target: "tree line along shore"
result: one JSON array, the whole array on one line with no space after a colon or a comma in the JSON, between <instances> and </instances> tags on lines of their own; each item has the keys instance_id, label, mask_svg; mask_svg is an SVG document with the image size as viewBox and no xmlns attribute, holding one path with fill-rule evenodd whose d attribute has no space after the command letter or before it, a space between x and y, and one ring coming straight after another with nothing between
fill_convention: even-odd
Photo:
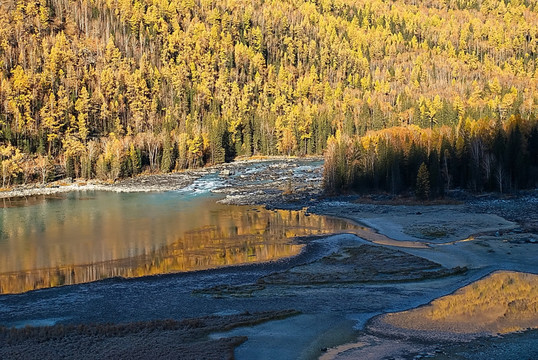
<instances>
[{"instance_id":1,"label":"tree line along shore","mask_svg":"<svg viewBox=\"0 0 538 360\"><path fill-rule=\"evenodd\" d=\"M324 181L325 189L332 193L351 191L382 191L395 194L412 192L420 199L443 197L448 190L456 188L465 189L473 192L494 191L502 193L538 187L538 121L524 120L519 116L513 116L506 122L483 119L477 121L463 120L455 127L443 127L431 130L414 127L398 127L370 132L363 136L352 137L339 133L329 139L328 146L325 156Z\"/></svg>"}]
</instances>

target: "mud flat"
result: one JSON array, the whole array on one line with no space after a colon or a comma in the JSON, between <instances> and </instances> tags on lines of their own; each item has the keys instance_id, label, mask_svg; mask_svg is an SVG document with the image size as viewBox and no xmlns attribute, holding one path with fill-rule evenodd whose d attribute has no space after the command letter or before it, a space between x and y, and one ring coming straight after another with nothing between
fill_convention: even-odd
<instances>
[{"instance_id":1,"label":"mud flat","mask_svg":"<svg viewBox=\"0 0 538 360\"><path fill-rule=\"evenodd\" d=\"M253 358L314 359L324 354L324 349L354 339L356 335L356 322L348 315L356 311L357 307L366 312L378 312L380 307L387 306L385 300L394 307L394 300L402 296L407 298L407 291L422 293L417 289L413 290L413 285L428 281L433 288L441 289L447 279L449 284L454 279L464 280L467 270L463 268L447 268L426 259L392 248L369 243L347 234L338 236L333 250L328 254L318 259L297 265L282 271L277 270L259 278L256 282L237 285L222 285L196 290L194 295L212 299L251 299L255 301L272 298L294 299L295 305L303 313L297 317L248 328L238 328L229 332L217 334L215 338L226 337L248 336L248 340L236 349L237 358L249 359ZM325 310L319 313L316 307L320 306L317 302L322 302Z\"/></svg>"},{"instance_id":2,"label":"mud flat","mask_svg":"<svg viewBox=\"0 0 538 360\"><path fill-rule=\"evenodd\" d=\"M402 205L366 204L352 201L321 202L309 208L309 212L349 219L354 223L366 225L384 237L381 241L376 237L370 238L370 242L398 248L402 251L425 258L450 268L459 266L471 269L490 269L490 272L503 269L537 273L538 269L535 259L538 254L538 233L533 229L526 226L535 209L533 201L515 200L520 208L513 211L511 221L505 219L499 215L481 212L474 212L475 208L471 205ZM369 241L368 236L357 235ZM483 206L478 209L485 210Z\"/></svg>"},{"instance_id":3,"label":"mud flat","mask_svg":"<svg viewBox=\"0 0 538 360\"><path fill-rule=\"evenodd\" d=\"M253 296L253 293L264 290L269 292L276 291L283 286L289 287L294 286L300 291L299 287L317 285L357 284L376 283L374 284L388 283L409 282L441 278L465 273L466 269L460 267L449 269L431 261L397 250L374 245L363 244L350 241L342 241L334 252L317 260L296 266L284 271L277 271L259 278L255 284L248 284L240 286L219 286L197 291L198 294L205 294L217 297L228 296Z\"/></svg>"},{"instance_id":4,"label":"mud flat","mask_svg":"<svg viewBox=\"0 0 538 360\"><path fill-rule=\"evenodd\" d=\"M411 310L380 315L371 319L358 335L356 341L329 349L322 359L417 359L424 358L447 359L533 359L538 357L536 345L538 318L536 299L538 288L537 278L538 238L535 225L536 193L504 199L496 198L478 198L457 204L437 205L394 205L356 201L333 203L321 203L311 208L312 212L343 217L374 228L377 232L393 239L393 243L385 245L436 263L447 268L464 267L469 270L460 289L451 294L439 297L428 304ZM411 243L425 244L424 248L410 247Z\"/></svg>"},{"instance_id":5,"label":"mud flat","mask_svg":"<svg viewBox=\"0 0 538 360\"><path fill-rule=\"evenodd\" d=\"M341 360L363 359L367 360L388 359L400 360L421 359L448 360L490 360L494 359L503 360L532 360L537 358L536 344L538 340L538 331L532 330L522 333L513 333L502 336L495 336L475 338L471 341L439 342L428 342L385 337L365 334L359 336L356 342L343 345L330 349L318 359L322 360L336 359Z\"/></svg>"},{"instance_id":6,"label":"mud flat","mask_svg":"<svg viewBox=\"0 0 538 360\"><path fill-rule=\"evenodd\" d=\"M207 336L212 332L228 330L241 326L250 326L271 320L281 319L296 315L296 311L272 311L274 312L247 313L225 316L210 316L179 321L171 320L161 320L123 324L97 324L42 327L18 329L0 328L0 359L11 359L87 359L146 359L150 358L183 359L233 359L233 348L246 341L246 337L235 337L211 339Z\"/></svg>"}]
</instances>

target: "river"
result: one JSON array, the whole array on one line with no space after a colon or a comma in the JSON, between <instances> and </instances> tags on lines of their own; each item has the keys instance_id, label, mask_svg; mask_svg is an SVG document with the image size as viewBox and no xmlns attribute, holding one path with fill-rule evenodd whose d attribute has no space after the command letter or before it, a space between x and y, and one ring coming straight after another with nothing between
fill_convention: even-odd
<instances>
[{"instance_id":1,"label":"river","mask_svg":"<svg viewBox=\"0 0 538 360\"><path fill-rule=\"evenodd\" d=\"M219 177L211 173L186 189L157 193L120 193L101 191L83 191L51 196L39 196L12 200L4 199L0 211L0 293L21 293L30 290L95 281L115 277L128 278L217 268L225 266L272 261L297 255L303 247L291 241L296 237L334 233L353 226L343 220L308 214L304 211L268 210L260 206L233 206L216 203L221 197L210 192Z\"/></svg>"},{"instance_id":2,"label":"river","mask_svg":"<svg viewBox=\"0 0 538 360\"><path fill-rule=\"evenodd\" d=\"M268 285L265 289L251 294L234 294L219 296L203 291L216 286L240 287L257 283L260 278L275 272L284 273L310 263L314 271L323 271L316 262L342 248L375 242L391 249L396 245L372 230L338 218L312 214L304 210L268 210L261 206L235 206L219 204L220 196L210 191L223 185L217 173L212 172L197 180L189 187L174 191L150 193L121 193L98 191L83 191L13 200L4 200L0 213L0 290L0 325L12 327L113 322L120 323L158 319L180 319L211 315L222 315L271 310L297 309L302 315L214 336L247 335L250 339L236 350L237 359L308 359L320 357L320 348L335 346L353 340L366 321L377 314L411 309L448 294L499 269L536 270L534 250L527 246L516 254L516 245L497 237L489 242L505 252L493 256L490 248L474 242L455 242L447 245L410 241L399 244L403 251L453 266L469 266L469 271L460 275L406 282L338 283ZM386 207L387 214L373 214L372 224L387 222L394 225L394 219L424 218L428 208L412 209ZM323 212L359 220L365 217L351 205L344 205L331 200ZM464 214L465 227L470 227L469 214ZM436 211L431 221L440 222ZM482 225L484 216L475 218ZM458 214L457 209L448 215Z\"/></svg>"}]
</instances>

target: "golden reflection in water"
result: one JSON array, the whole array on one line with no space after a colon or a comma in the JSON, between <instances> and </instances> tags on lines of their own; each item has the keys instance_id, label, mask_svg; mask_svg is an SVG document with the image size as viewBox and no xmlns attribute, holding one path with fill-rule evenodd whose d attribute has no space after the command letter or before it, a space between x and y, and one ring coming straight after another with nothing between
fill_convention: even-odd
<instances>
[{"instance_id":1,"label":"golden reflection in water","mask_svg":"<svg viewBox=\"0 0 538 360\"><path fill-rule=\"evenodd\" d=\"M298 236L319 235L340 232L356 227L346 221L315 215L305 215L305 211L269 210L259 207L233 206L218 205L212 200L205 203L202 211L194 210L175 214L165 213L155 214L149 208L147 216L129 218L125 209L115 208L113 204L108 204L106 216L86 208L83 216L76 216L77 208L62 208L60 214L53 220L47 215L48 224L40 224L39 216L29 225L19 220L20 224L12 224L4 229L4 233L9 229L8 244L0 244L0 248L9 251L10 256L0 256L0 293L19 293L36 289L88 282L113 277L132 277L207 269L240 264L269 261L292 256L300 252L302 245L294 244L290 239ZM75 213L76 222L62 215L64 211ZM6 224L10 220L8 214L1 220ZM47 228L39 232L40 227Z\"/></svg>"},{"instance_id":2,"label":"golden reflection in water","mask_svg":"<svg viewBox=\"0 0 538 360\"><path fill-rule=\"evenodd\" d=\"M399 247L408 248L427 248L429 247L428 243L424 242L404 240L399 240L393 239L383 234L377 232L370 228L358 226L351 229L346 230L346 234L347 233L353 234L363 239L376 244L383 245Z\"/></svg>"},{"instance_id":3,"label":"golden reflection in water","mask_svg":"<svg viewBox=\"0 0 538 360\"><path fill-rule=\"evenodd\" d=\"M526 273L500 271L460 289L453 294L436 299L429 305L408 311L388 315L382 320L398 327L419 330L445 331L459 333L506 333L533 328L538 328L538 275Z\"/></svg>"}]
</instances>

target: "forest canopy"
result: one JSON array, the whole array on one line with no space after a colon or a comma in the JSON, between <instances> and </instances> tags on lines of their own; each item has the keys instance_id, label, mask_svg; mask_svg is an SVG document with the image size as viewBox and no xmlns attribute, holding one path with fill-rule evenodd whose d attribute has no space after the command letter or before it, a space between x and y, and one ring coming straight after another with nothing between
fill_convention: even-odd
<instances>
[{"instance_id":1,"label":"forest canopy","mask_svg":"<svg viewBox=\"0 0 538 360\"><path fill-rule=\"evenodd\" d=\"M4 187L13 182L50 178L55 165L61 165L67 176L116 180L142 171L163 172L222 162L241 155L296 155L323 154L328 138L335 135L353 137L393 127L429 129L434 132L475 121L495 122L507 132L511 115L532 125L538 108L538 0L467 0L423 1L337 0L275 0L271 1L223 0L8 0L0 2L0 156Z\"/></svg>"}]
</instances>

